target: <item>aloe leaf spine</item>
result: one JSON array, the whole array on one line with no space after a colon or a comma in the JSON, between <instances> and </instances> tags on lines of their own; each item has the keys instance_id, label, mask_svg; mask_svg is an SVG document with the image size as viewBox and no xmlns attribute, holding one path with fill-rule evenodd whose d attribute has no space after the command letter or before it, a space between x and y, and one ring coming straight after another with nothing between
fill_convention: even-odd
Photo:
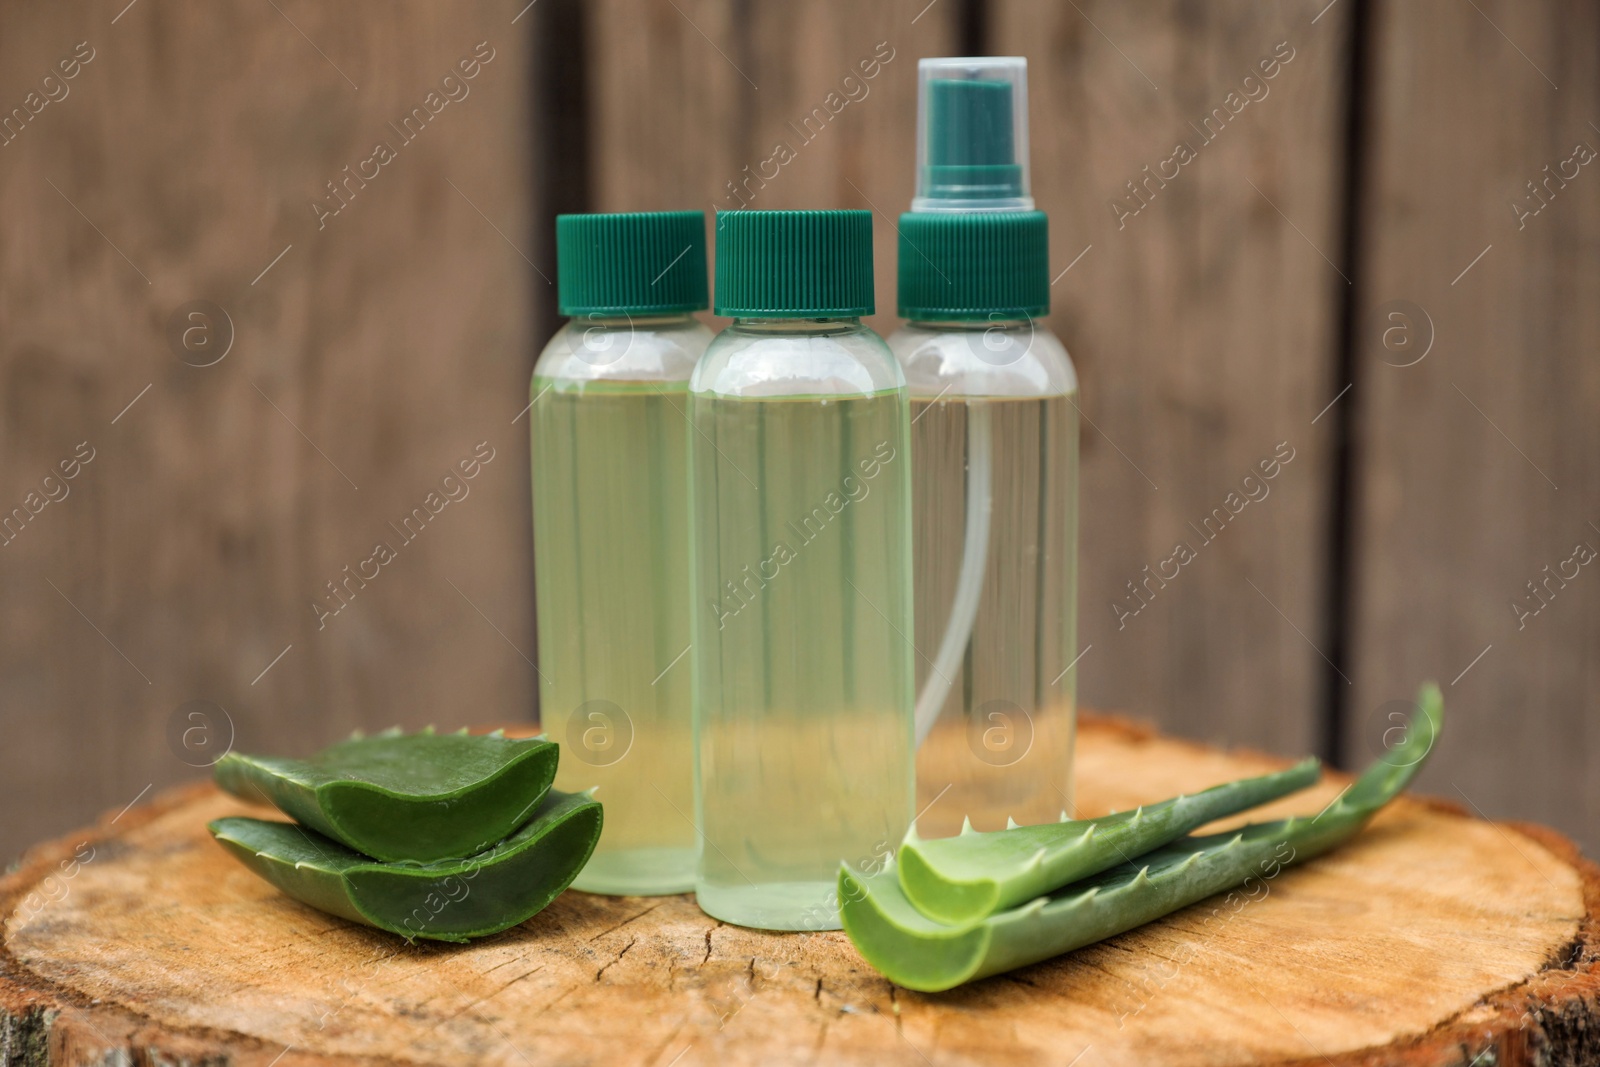
<instances>
[{"instance_id":1,"label":"aloe leaf spine","mask_svg":"<svg viewBox=\"0 0 1600 1067\"><path fill-rule=\"evenodd\" d=\"M1310 758L1283 771L1227 783L1210 789L1096 819L1024 826L986 833L972 830L969 822L957 838L919 840L912 829L898 853L897 864L900 888L918 911L947 924L960 925L1028 901L1063 885L1096 873L1165 844L1209 822L1257 806L1314 784L1320 777L1320 762Z\"/></svg>"},{"instance_id":2,"label":"aloe leaf spine","mask_svg":"<svg viewBox=\"0 0 1600 1067\"><path fill-rule=\"evenodd\" d=\"M1442 726L1442 697L1436 685L1424 686L1403 740L1317 815L1256 824L1220 834L1183 837L1162 848L1017 907L962 925L945 925L920 913L902 891L894 869L867 878L841 867L839 889L844 930L868 962L896 984L924 992L943 991L972 980L1044 960L1142 925L1256 877L1264 882L1289 865L1312 859L1349 840L1413 779L1433 747Z\"/></svg>"}]
</instances>

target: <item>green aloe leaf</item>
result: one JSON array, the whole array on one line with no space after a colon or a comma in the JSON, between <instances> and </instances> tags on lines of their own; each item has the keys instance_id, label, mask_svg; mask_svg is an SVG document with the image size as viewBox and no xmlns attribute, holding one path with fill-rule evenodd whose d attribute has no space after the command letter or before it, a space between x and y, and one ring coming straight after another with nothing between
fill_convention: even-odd
<instances>
[{"instance_id":1,"label":"green aloe leaf","mask_svg":"<svg viewBox=\"0 0 1600 1067\"><path fill-rule=\"evenodd\" d=\"M499 932L530 918L565 890L590 857L602 831L602 806L585 795L549 791L530 821L510 837L475 855L426 863L377 863L312 830L289 823L230 816L209 823L212 834L251 870L293 898L325 912L406 937L458 942Z\"/></svg>"},{"instance_id":2,"label":"green aloe leaf","mask_svg":"<svg viewBox=\"0 0 1600 1067\"><path fill-rule=\"evenodd\" d=\"M268 803L303 824L363 854L384 861L430 861L471 855L500 840L527 821L554 781L559 747L541 738L509 739L501 735L435 734L431 729L412 735L393 730L371 737L354 737L305 760L228 753L217 763L214 773L218 786L242 799Z\"/></svg>"},{"instance_id":3,"label":"green aloe leaf","mask_svg":"<svg viewBox=\"0 0 1600 1067\"><path fill-rule=\"evenodd\" d=\"M902 891L894 870L864 878L842 866L838 887L844 929L864 958L893 982L918 991L935 992L1058 955L1142 925L1221 891L1255 880L1266 882L1288 865L1311 859L1350 839L1412 780L1434 745L1442 725L1442 697L1436 685L1424 686L1404 739L1318 815L1250 825L1237 831L1189 837L1015 908L960 926L942 924L918 912Z\"/></svg>"},{"instance_id":4,"label":"green aloe leaf","mask_svg":"<svg viewBox=\"0 0 1600 1067\"><path fill-rule=\"evenodd\" d=\"M1183 795L1135 810L1095 819L1018 827L987 833L973 831L968 823L961 836L923 841L909 833L896 858L899 882L906 897L921 913L947 924L962 925L1035 898L1055 888L1099 872L1165 844L1209 822L1257 806L1314 784L1320 776L1320 762L1310 758L1284 771L1224 784L1193 795Z\"/></svg>"}]
</instances>

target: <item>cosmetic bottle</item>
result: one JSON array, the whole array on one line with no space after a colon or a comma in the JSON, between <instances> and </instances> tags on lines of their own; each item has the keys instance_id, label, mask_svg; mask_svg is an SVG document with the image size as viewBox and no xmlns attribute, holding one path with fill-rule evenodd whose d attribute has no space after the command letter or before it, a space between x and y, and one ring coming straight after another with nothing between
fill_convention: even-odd
<instances>
[{"instance_id":1,"label":"cosmetic bottle","mask_svg":"<svg viewBox=\"0 0 1600 1067\"><path fill-rule=\"evenodd\" d=\"M717 215L715 312L735 320L711 344L691 378L691 475L694 701L698 817L704 840L695 894L702 910L732 924L775 930L838 929L835 887L841 861L861 871L879 870L910 824L913 792L909 408L903 374L884 342L859 320L874 310L871 217L867 211L734 211Z\"/></svg>"},{"instance_id":2,"label":"cosmetic bottle","mask_svg":"<svg viewBox=\"0 0 1600 1067\"><path fill-rule=\"evenodd\" d=\"M561 746L556 788L573 792L593 788L604 812L603 837L573 887L605 894L668 894L693 889L699 841L694 827L689 666L690 610L687 447L688 379L712 335L691 313L707 308L705 218L701 211L560 216L557 221L559 307L568 318L536 362L530 396L539 689L542 727Z\"/></svg>"},{"instance_id":3,"label":"cosmetic bottle","mask_svg":"<svg viewBox=\"0 0 1600 1067\"><path fill-rule=\"evenodd\" d=\"M1077 379L1064 345L1040 321L1049 312L1048 222L1029 196L1025 60L1020 58L924 59L920 64L917 195L899 223L898 305L907 324L889 338L911 391L917 670L917 832L925 838L956 834L967 819L980 831L1054 820L1071 809L1076 678L1075 615L1078 470Z\"/></svg>"}]
</instances>

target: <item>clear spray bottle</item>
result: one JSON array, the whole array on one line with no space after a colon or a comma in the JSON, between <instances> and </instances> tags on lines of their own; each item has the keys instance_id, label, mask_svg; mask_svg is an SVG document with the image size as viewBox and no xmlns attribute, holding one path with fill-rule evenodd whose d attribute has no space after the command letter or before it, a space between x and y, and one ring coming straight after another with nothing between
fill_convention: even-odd
<instances>
[{"instance_id":1,"label":"clear spray bottle","mask_svg":"<svg viewBox=\"0 0 1600 1067\"><path fill-rule=\"evenodd\" d=\"M1078 470L1077 375L1063 344L1039 322L1049 309L1048 222L1029 196L1025 60L1021 58L945 58L920 61L917 196L900 220L899 312L909 322L889 338L911 392L917 673L917 832L926 838L955 834L967 819L980 831L1054 820L1072 805L1072 759L1075 730L1075 615Z\"/></svg>"}]
</instances>

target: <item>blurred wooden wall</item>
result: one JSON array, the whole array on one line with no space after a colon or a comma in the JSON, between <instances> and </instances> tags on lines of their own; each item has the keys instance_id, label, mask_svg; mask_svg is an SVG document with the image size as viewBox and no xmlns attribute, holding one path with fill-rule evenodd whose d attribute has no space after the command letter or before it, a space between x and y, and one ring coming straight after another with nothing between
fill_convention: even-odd
<instances>
[{"instance_id":1,"label":"blurred wooden wall","mask_svg":"<svg viewBox=\"0 0 1600 1067\"><path fill-rule=\"evenodd\" d=\"M0 154L0 508L17 506L82 441L96 457L0 553L0 854L186 777L234 732L238 747L307 752L358 727L529 717L533 710L531 568L525 402L534 346L550 326L534 107L539 61L529 19L497 2L323 5L294 0L222 5L126 0L0 8L0 101L17 106L83 41L94 55ZM203 298L232 319L233 345L214 366L215 349L174 347L168 329L174 313ZM495 456L407 545L393 529L482 441ZM331 619L313 610L384 541L398 554ZM363 186L357 179L381 141L395 152ZM463 59L479 63L470 81L457 68Z\"/></svg>"},{"instance_id":2,"label":"blurred wooden wall","mask_svg":"<svg viewBox=\"0 0 1600 1067\"><path fill-rule=\"evenodd\" d=\"M85 39L96 55L0 156L0 506L11 507L84 440L96 456L0 555L0 855L195 771L180 732L196 699L227 709L240 746L306 751L357 726L453 724L534 713L524 390L535 351L552 326L550 215L560 210L864 207L877 212L879 330L894 328L895 220L912 194L916 59L934 54L1022 54L1030 59L1033 194L1052 218L1053 317L1084 382L1080 696L1191 736L1364 762L1421 678L1445 685L1451 728L1423 787L1494 815L1545 820L1600 848L1600 568L1528 590L1600 537L1600 172L1588 164L1535 200L1529 186L1599 140L1600 17L1578 3L1261 2L1049 5L1023 0L882 0L795 5L728 0L616 0L325 6L282 0L212 9L170 0L0 10L0 105L16 104ZM496 450L480 477L321 629L311 605L482 440ZM483 41L495 56L335 217L310 207L357 162ZM237 337L220 364L195 368L173 354L167 321L196 298L227 309ZM1195 531L1261 461L1293 456L1210 544ZM1197 555L1165 586L1141 583L1181 540ZM801 130L816 108L831 113L820 133Z\"/></svg>"}]
</instances>

